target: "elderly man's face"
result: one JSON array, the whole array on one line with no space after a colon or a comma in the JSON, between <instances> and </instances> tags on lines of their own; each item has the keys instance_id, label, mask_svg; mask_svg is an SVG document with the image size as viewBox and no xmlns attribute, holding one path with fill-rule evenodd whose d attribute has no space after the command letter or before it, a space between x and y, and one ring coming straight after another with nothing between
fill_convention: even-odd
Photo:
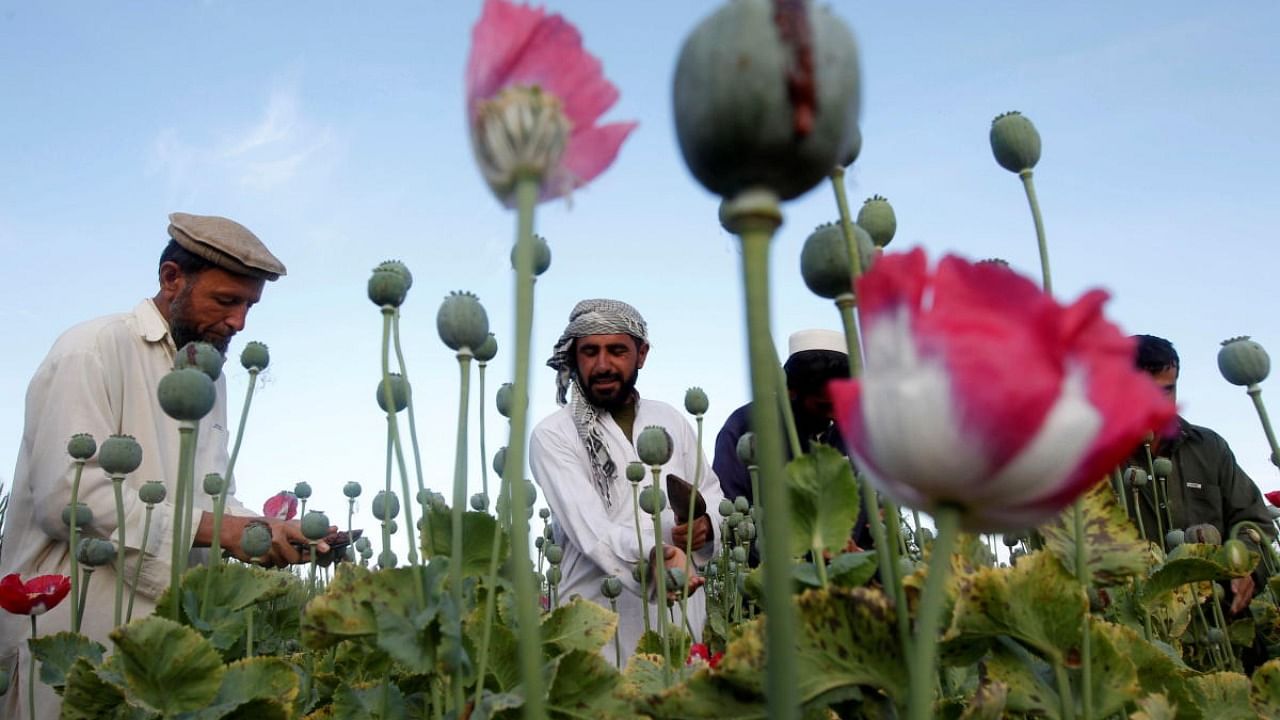
<instances>
[{"instance_id":1,"label":"elderly man's face","mask_svg":"<svg viewBox=\"0 0 1280 720\"><path fill-rule=\"evenodd\" d=\"M649 349L647 343L640 343L632 336L626 334L587 335L576 340L574 354L578 378L586 399L594 405L608 409L613 409L622 405L630 398L638 377L638 370L642 368Z\"/></svg>"},{"instance_id":2,"label":"elderly man's face","mask_svg":"<svg viewBox=\"0 0 1280 720\"><path fill-rule=\"evenodd\" d=\"M259 301L266 281L234 274L219 268L211 268L191 275L172 273L167 284L162 272L162 292L169 300L166 313L175 345L180 348L190 341L206 341L222 352L226 352L232 336L244 328L249 309Z\"/></svg>"}]
</instances>

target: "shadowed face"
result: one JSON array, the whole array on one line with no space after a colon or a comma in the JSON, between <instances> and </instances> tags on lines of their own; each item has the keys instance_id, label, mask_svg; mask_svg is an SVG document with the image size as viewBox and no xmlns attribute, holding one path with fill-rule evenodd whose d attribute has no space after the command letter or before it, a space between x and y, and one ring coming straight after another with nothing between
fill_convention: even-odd
<instances>
[{"instance_id":1,"label":"shadowed face","mask_svg":"<svg viewBox=\"0 0 1280 720\"><path fill-rule=\"evenodd\" d=\"M231 337L244 328L248 310L260 300L265 280L235 274L219 268L212 268L186 275L174 263L166 263L161 269L161 291L157 304L168 321L175 345L179 348L192 341L208 342L224 354L227 350Z\"/></svg>"},{"instance_id":2,"label":"shadowed face","mask_svg":"<svg viewBox=\"0 0 1280 720\"><path fill-rule=\"evenodd\" d=\"M610 410L623 406L630 399L638 377L638 370L642 368L649 349L648 345L627 334L587 335L576 340L574 348L575 366L580 385L587 400L595 406Z\"/></svg>"}]
</instances>

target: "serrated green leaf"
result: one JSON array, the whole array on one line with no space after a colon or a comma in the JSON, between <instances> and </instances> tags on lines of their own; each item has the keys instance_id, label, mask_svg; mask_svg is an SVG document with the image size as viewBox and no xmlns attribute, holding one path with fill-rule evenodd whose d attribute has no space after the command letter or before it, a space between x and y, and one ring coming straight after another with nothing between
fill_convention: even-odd
<instances>
[{"instance_id":1,"label":"serrated green leaf","mask_svg":"<svg viewBox=\"0 0 1280 720\"><path fill-rule=\"evenodd\" d=\"M291 707L297 698L300 690L300 680L297 672L284 659L268 657L255 657L238 661L228 666L217 694L210 706L187 716L194 720L215 720L236 715L246 717L287 716L287 708Z\"/></svg>"},{"instance_id":2,"label":"serrated green leaf","mask_svg":"<svg viewBox=\"0 0 1280 720\"><path fill-rule=\"evenodd\" d=\"M1162 694L1152 694L1137 701L1139 710L1130 716L1130 720L1176 720L1177 714L1175 706Z\"/></svg>"},{"instance_id":3,"label":"serrated green leaf","mask_svg":"<svg viewBox=\"0 0 1280 720\"><path fill-rule=\"evenodd\" d=\"M1086 565L1093 587L1105 587L1121 583L1132 577L1145 576L1151 564L1148 543L1142 539L1118 502L1109 482L1101 481L1080 499L1083 514L1085 541ZM1055 555L1071 575L1075 575L1076 545L1072 510L1068 509L1053 520L1038 528L1044 539L1046 549Z\"/></svg>"},{"instance_id":4,"label":"serrated green leaf","mask_svg":"<svg viewBox=\"0 0 1280 720\"><path fill-rule=\"evenodd\" d=\"M1215 720L1256 720L1257 716L1250 705L1250 694L1251 688L1249 678L1239 673L1227 672L1220 672L1187 678L1186 682L1190 703L1201 712L1200 717ZM1179 704L1179 714L1182 715L1184 708Z\"/></svg>"},{"instance_id":5,"label":"serrated green leaf","mask_svg":"<svg viewBox=\"0 0 1280 720\"><path fill-rule=\"evenodd\" d=\"M789 462L787 466L788 489L791 500L791 553L796 557L810 551L839 552L847 543L859 513L859 490L848 459L832 448L816 444L810 452Z\"/></svg>"},{"instance_id":6,"label":"serrated green leaf","mask_svg":"<svg viewBox=\"0 0 1280 720\"><path fill-rule=\"evenodd\" d=\"M884 593L863 588L832 588L827 591L809 591L795 598L800 618L796 674L801 699L806 703L839 689L857 686L871 686L898 700L905 698L908 684L906 668L896 636L894 611Z\"/></svg>"},{"instance_id":7,"label":"serrated green leaf","mask_svg":"<svg viewBox=\"0 0 1280 720\"><path fill-rule=\"evenodd\" d=\"M635 712L613 693L622 676L598 653L574 650L554 660L555 670L548 690L547 707L551 717L592 718L633 717Z\"/></svg>"},{"instance_id":8,"label":"serrated green leaf","mask_svg":"<svg viewBox=\"0 0 1280 720\"><path fill-rule=\"evenodd\" d=\"M617 626L617 615L602 606L579 597L575 597L567 603L562 604L541 620L541 635L544 646L552 646L561 653L577 650L589 652L598 652L612 640Z\"/></svg>"},{"instance_id":9,"label":"serrated green leaf","mask_svg":"<svg viewBox=\"0 0 1280 720\"><path fill-rule=\"evenodd\" d=\"M1197 582L1223 580L1233 577L1225 556L1225 552L1221 546L1185 543L1171 551L1162 566L1153 571L1151 575L1142 585L1139 601L1146 606L1159 602L1163 593L1169 592L1183 585Z\"/></svg>"},{"instance_id":10,"label":"serrated green leaf","mask_svg":"<svg viewBox=\"0 0 1280 720\"><path fill-rule=\"evenodd\" d=\"M344 563L337 568L333 578L323 594L313 599L307 606L301 626L302 641L305 646L314 649L324 649L346 639L373 636L377 634L377 618L367 601L371 599L370 584L375 573L363 567L350 563Z\"/></svg>"},{"instance_id":11,"label":"serrated green leaf","mask_svg":"<svg viewBox=\"0 0 1280 720\"><path fill-rule=\"evenodd\" d=\"M663 670L664 660L658 655L636 653L627 660L619 691L623 697L638 701L659 695L667 689Z\"/></svg>"},{"instance_id":12,"label":"serrated green leaf","mask_svg":"<svg viewBox=\"0 0 1280 720\"><path fill-rule=\"evenodd\" d=\"M116 647L114 657L118 658L130 700L163 714L173 714L205 708L218 692L225 671L221 657L209 642L193 629L154 615L115 629L110 636Z\"/></svg>"},{"instance_id":13,"label":"serrated green leaf","mask_svg":"<svg viewBox=\"0 0 1280 720\"><path fill-rule=\"evenodd\" d=\"M488 513L469 511L463 513L463 534L462 571L465 576L487 576L490 564L490 554L492 550L492 540L496 525L496 519ZM452 515L450 511L432 508L429 513L429 535L423 540L428 556L451 556L452 532ZM504 531L500 539L499 562L504 562L509 553L509 539Z\"/></svg>"},{"instance_id":14,"label":"serrated green leaf","mask_svg":"<svg viewBox=\"0 0 1280 720\"><path fill-rule=\"evenodd\" d=\"M95 720L118 717L120 711L127 709L122 689L102 679L91 664L84 658L78 658L68 671L62 703L62 720Z\"/></svg>"},{"instance_id":15,"label":"serrated green leaf","mask_svg":"<svg viewBox=\"0 0 1280 720\"><path fill-rule=\"evenodd\" d=\"M989 638L1006 635L1018 640L1050 660L1070 665L1068 657L1077 657L1083 634L1083 617L1089 606L1084 589L1051 554L1041 551L1022 557L1015 567L983 569L969 576L960 578L960 590L951 624L944 636L944 640Z\"/></svg>"},{"instance_id":16,"label":"serrated green leaf","mask_svg":"<svg viewBox=\"0 0 1280 720\"><path fill-rule=\"evenodd\" d=\"M1025 713L1051 720L1058 720L1061 716L1060 697L1049 680L1050 669L1043 661L1015 644L1004 642L993 645L991 652L981 665L989 682L998 682L1006 687L1006 711L1013 713Z\"/></svg>"},{"instance_id":17,"label":"serrated green leaf","mask_svg":"<svg viewBox=\"0 0 1280 720\"><path fill-rule=\"evenodd\" d=\"M1280 659L1272 659L1255 670L1251 680L1250 695L1250 705L1260 718L1280 718Z\"/></svg>"},{"instance_id":18,"label":"serrated green leaf","mask_svg":"<svg viewBox=\"0 0 1280 720\"><path fill-rule=\"evenodd\" d=\"M83 658L95 667L101 663L106 650L104 646L80 634L69 632L60 632L42 636L28 640L33 655L40 662L39 681L60 691L65 684L67 676L77 659Z\"/></svg>"},{"instance_id":19,"label":"serrated green leaf","mask_svg":"<svg viewBox=\"0 0 1280 720\"><path fill-rule=\"evenodd\" d=\"M700 669L683 683L674 686L655 697L651 696L644 704L649 715L666 720L717 720L721 718L733 718L743 720L754 720L767 717L767 709L763 696L745 692L727 683L708 669Z\"/></svg>"},{"instance_id":20,"label":"serrated green leaf","mask_svg":"<svg viewBox=\"0 0 1280 720\"><path fill-rule=\"evenodd\" d=\"M1123 712L1127 704L1138 692L1139 686L1136 666L1129 656L1130 649L1134 636L1123 627L1092 618L1090 625L1091 636L1091 673L1094 717L1107 717L1115 713Z\"/></svg>"},{"instance_id":21,"label":"serrated green leaf","mask_svg":"<svg viewBox=\"0 0 1280 720\"><path fill-rule=\"evenodd\" d=\"M333 700L333 715L344 720L399 720L405 717L406 711L405 700L402 692L394 683L385 682L360 686L340 685L335 692Z\"/></svg>"}]
</instances>

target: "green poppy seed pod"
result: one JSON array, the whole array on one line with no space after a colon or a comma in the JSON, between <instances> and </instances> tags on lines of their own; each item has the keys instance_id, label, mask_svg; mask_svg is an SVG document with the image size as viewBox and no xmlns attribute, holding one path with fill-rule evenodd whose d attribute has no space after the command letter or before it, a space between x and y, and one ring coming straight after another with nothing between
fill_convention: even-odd
<instances>
[{"instance_id":1,"label":"green poppy seed pod","mask_svg":"<svg viewBox=\"0 0 1280 720\"><path fill-rule=\"evenodd\" d=\"M559 564L563 558L563 548L555 544L550 544L545 547L545 556L548 562L555 564Z\"/></svg>"},{"instance_id":2,"label":"green poppy seed pod","mask_svg":"<svg viewBox=\"0 0 1280 720\"><path fill-rule=\"evenodd\" d=\"M552 540L554 536L553 529L549 525L542 527L542 536L546 538L549 542Z\"/></svg>"},{"instance_id":3,"label":"green poppy seed pod","mask_svg":"<svg viewBox=\"0 0 1280 720\"><path fill-rule=\"evenodd\" d=\"M1224 341L1217 357L1218 366L1222 375L1229 383L1240 386L1251 386L1262 382L1269 375L1270 365L1269 356L1262 346L1247 336L1241 336Z\"/></svg>"},{"instance_id":4,"label":"green poppy seed pod","mask_svg":"<svg viewBox=\"0 0 1280 720\"><path fill-rule=\"evenodd\" d=\"M161 481L152 480L144 483L138 490L139 499L146 504L153 505L158 504L164 501L167 495L167 490Z\"/></svg>"},{"instance_id":5,"label":"green poppy seed pod","mask_svg":"<svg viewBox=\"0 0 1280 720\"><path fill-rule=\"evenodd\" d=\"M207 473L202 480L202 486L205 493L211 496L221 495L226 486L226 482L222 475L215 473Z\"/></svg>"},{"instance_id":6,"label":"green poppy seed pod","mask_svg":"<svg viewBox=\"0 0 1280 720\"><path fill-rule=\"evenodd\" d=\"M1017 111L1013 111L996 116L992 123L989 135L992 151L999 165L1010 172L1018 173L1031 170L1039 162L1041 151L1041 139L1036 129L1030 120Z\"/></svg>"},{"instance_id":7,"label":"green poppy seed pod","mask_svg":"<svg viewBox=\"0 0 1280 720\"><path fill-rule=\"evenodd\" d=\"M735 512L734 502L727 499L722 499L718 506L718 512L723 517L727 517Z\"/></svg>"},{"instance_id":8,"label":"green poppy seed pod","mask_svg":"<svg viewBox=\"0 0 1280 720\"><path fill-rule=\"evenodd\" d=\"M736 446L737 456L741 462L749 467L756 465L756 438L754 432L747 432L740 437Z\"/></svg>"},{"instance_id":9,"label":"green poppy seed pod","mask_svg":"<svg viewBox=\"0 0 1280 720\"><path fill-rule=\"evenodd\" d=\"M853 293L852 274L848 245L840 225L836 223L827 223L818 226L808 237L803 245L800 260L801 275L806 285L814 294L827 299L833 299L841 295ZM853 232L858 243L863 272L870 269L875 259L875 246L870 235L863 228L853 225Z\"/></svg>"},{"instance_id":10,"label":"green poppy seed pod","mask_svg":"<svg viewBox=\"0 0 1280 720\"><path fill-rule=\"evenodd\" d=\"M602 580L601 593L608 599L615 599L621 595L623 588L621 580L617 577L613 575L609 575Z\"/></svg>"},{"instance_id":11,"label":"green poppy seed pod","mask_svg":"<svg viewBox=\"0 0 1280 720\"><path fill-rule=\"evenodd\" d=\"M541 550L547 543L546 537L540 536L535 538L534 543L535 549Z\"/></svg>"},{"instance_id":12,"label":"green poppy seed pod","mask_svg":"<svg viewBox=\"0 0 1280 720\"><path fill-rule=\"evenodd\" d=\"M1017 547L1020 544L1021 540L1016 534L1009 533L1002 535L1002 540L1004 545L1009 548Z\"/></svg>"},{"instance_id":13,"label":"green poppy seed pod","mask_svg":"<svg viewBox=\"0 0 1280 720\"><path fill-rule=\"evenodd\" d=\"M494 359L498 351L498 346L495 335L490 332L482 343L478 347L473 349L473 356L479 362L486 363Z\"/></svg>"},{"instance_id":14,"label":"green poppy seed pod","mask_svg":"<svg viewBox=\"0 0 1280 720\"><path fill-rule=\"evenodd\" d=\"M329 518L322 512L313 510L306 513L301 522L301 529L303 534L308 540L317 541L324 539L329 533L330 523Z\"/></svg>"},{"instance_id":15,"label":"green poppy seed pod","mask_svg":"<svg viewBox=\"0 0 1280 720\"><path fill-rule=\"evenodd\" d=\"M691 387L686 392L684 400L685 409L690 414L696 416L701 416L705 414L709 408L709 399L705 392L700 387Z\"/></svg>"},{"instance_id":16,"label":"green poppy seed pod","mask_svg":"<svg viewBox=\"0 0 1280 720\"><path fill-rule=\"evenodd\" d=\"M754 540L756 536L756 528L755 524L752 520L748 519L740 523L735 532L740 536L742 540L749 541Z\"/></svg>"},{"instance_id":17,"label":"green poppy seed pod","mask_svg":"<svg viewBox=\"0 0 1280 720\"><path fill-rule=\"evenodd\" d=\"M84 527L92 523L93 519L93 511L85 504L77 501L75 516L77 527ZM64 525L70 527L72 519L72 508L69 502L63 509L61 515L61 519Z\"/></svg>"},{"instance_id":18,"label":"green poppy seed pod","mask_svg":"<svg viewBox=\"0 0 1280 720\"><path fill-rule=\"evenodd\" d=\"M133 472L140 466L142 459L142 446L130 435L111 435L102 442L98 454L98 462L102 469L110 475L126 475Z\"/></svg>"},{"instance_id":19,"label":"green poppy seed pod","mask_svg":"<svg viewBox=\"0 0 1280 720\"><path fill-rule=\"evenodd\" d=\"M88 460L97 452L97 445L95 440L91 434L85 433L77 433L72 436L68 442L67 449L68 454L74 459L79 460Z\"/></svg>"},{"instance_id":20,"label":"green poppy seed pod","mask_svg":"<svg viewBox=\"0 0 1280 720\"><path fill-rule=\"evenodd\" d=\"M543 508L539 509L538 513L539 517L545 521L549 519L551 514L549 508Z\"/></svg>"},{"instance_id":21,"label":"green poppy seed pod","mask_svg":"<svg viewBox=\"0 0 1280 720\"><path fill-rule=\"evenodd\" d=\"M732 529L736 528L745 518L744 514L735 511L729 515L726 519L729 528Z\"/></svg>"},{"instance_id":22,"label":"green poppy seed pod","mask_svg":"<svg viewBox=\"0 0 1280 720\"><path fill-rule=\"evenodd\" d=\"M745 547L740 546L736 546L731 549L730 556L732 560L741 564L747 562L747 552Z\"/></svg>"},{"instance_id":23,"label":"green poppy seed pod","mask_svg":"<svg viewBox=\"0 0 1280 720\"><path fill-rule=\"evenodd\" d=\"M1211 545L1222 545L1222 537L1218 528L1213 525L1205 523L1189 526L1185 532L1185 538L1187 542Z\"/></svg>"},{"instance_id":24,"label":"green poppy seed pod","mask_svg":"<svg viewBox=\"0 0 1280 720\"><path fill-rule=\"evenodd\" d=\"M666 505L666 501L665 494L651 486L641 489L639 496L639 507L646 513L652 515L665 509Z\"/></svg>"},{"instance_id":25,"label":"green poppy seed pod","mask_svg":"<svg viewBox=\"0 0 1280 720\"><path fill-rule=\"evenodd\" d=\"M442 493L432 491L428 491L428 505L431 509L445 511L450 509Z\"/></svg>"},{"instance_id":26,"label":"green poppy seed pod","mask_svg":"<svg viewBox=\"0 0 1280 720\"><path fill-rule=\"evenodd\" d=\"M354 545L359 552L363 555L372 549L372 544L368 537L362 536L355 541Z\"/></svg>"},{"instance_id":27,"label":"green poppy seed pod","mask_svg":"<svg viewBox=\"0 0 1280 720\"><path fill-rule=\"evenodd\" d=\"M1224 642L1225 636L1224 632L1219 627L1210 627L1206 633L1206 639L1207 643L1215 645L1220 645ZM1220 602L1221 587L1215 584L1215 599Z\"/></svg>"},{"instance_id":28,"label":"green poppy seed pod","mask_svg":"<svg viewBox=\"0 0 1280 720\"><path fill-rule=\"evenodd\" d=\"M684 587L687 582L687 575L683 569L677 567L667 569L667 575L666 579L668 588L678 589Z\"/></svg>"},{"instance_id":29,"label":"green poppy seed pod","mask_svg":"<svg viewBox=\"0 0 1280 720\"><path fill-rule=\"evenodd\" d=\"M839 164L845 168L850 167L857 159L860 155L863 139L859 126L856 123L853 128L848 147Z\"/></svg>"},{"instance_id":30,"label":"green poppy seed pod","mask_svg":"<svg viewBox=\"0 0 1280 720\"><path fill-rule=\"evenodd\" d=\"M537 486L531 480L525 479L525 494L526 504L530 511L530 517L532 514L532 506L536 503L538 496Z\"/></svg>"},{"instance_id":31,"label":"green poppy seed pod","mask_svg":"<svg viewBox=\"0 0 1280 720\"><path fill-rule=\"evenodd\" d=\"M507 451L505 446L498 449L495 453L492 462L492 468L499 477L503 476Z\"/></svg>"},{"instance_id":32,"label":"green poppy seed pod","mask_svg":"<svg viewBox=\"0 0 1280 720\"><path fill-rule=\"evenodd\" d=\"M1242 532L1247 540L1256 545L1262 543L1262 536L1254 527L1247 527L1242 530Z\"/></svg>"},{"instance_id":33,"label":"green poppy seed pod","mask_svg":"<svg viewBox=\"0 0 1280 720\"><path fill-rule=\"evenodd\" d=\"M110 541L99 538L85 537L78 542L77 558L81 564L91 567L100 567L114 562L117 553L116 546Z\"/></svg>"},{"instance_id":34,"label":"green poppy seed pod","mask_svg":"<svg viewBox=\"0 0 1280 720\"><path fill-rule=\"evenodd\" d=\"M1171 459L1167 457L1160 456L1154 458L1152 462L1152 467L1155 477L1162 479L1167 479L1172 475L1173 469L1173 463Z\"/></svg>"},{"instance_id":35,"label":"green poppy seed pod","mask_svg":"<svg viewBox=\"0 0 1280 720\"><path fill-rule=\"evenodd\" d=\"M643 560L639 560L632 568L632 574L633 580L637 583L641 583L647 571L647 561Z\"/></svg>"},{"instance_id":36,"label":"green poppy seed pod","mask_svg":"<svg viewBox=\"0 0 1280 720\"><path fill-rule=\"evenodd\" d=\"M1140 468L1134 467L1130 467L1125 470L1124 477L1125 483L1133 487L1141 488L1146 486L1149 481L1148 473Z\"/></svg>"},{"instance_id":37,"label":"green poppy seed pod","mask_svg":"<svg viewBox=\"0 0 1280 720\"><path fill-rule=\"evenodd\" d=\"M309 499L312 495L312 487L305 481L301 481L295 484L294 493L298 499L302 500Z\"/></svg>"},{"instance_id":38,"label":"green poppy seed pod","mask_svg":"<svg viewBox=\"0 0 1280 720\"><path fill-rule=\"evenodd\" d=\"M212 345L206 342L191 341L177 351L175 358L174 369L195 368L205 373L211 380L216 381L221 375L223 365L226 357Z\"/></svg>"},{"instance_id":39,"label":"green poppy seed pod","mask_svg":"<svg viewBox=\"0 0 1280 720\"><path fill-rule=\"evenodd\" d=\"M636 440L637 453L641 461L650 466L660 466L665 464L671 459L673 452L673 439L666 429L660 426L648 426L641 431Z\"/></svg>"},{"instance_id":40,"label":"green poppy seed pod","mask_svg":"<svg viewBox=\"0 0 1280 720\"><path fill-rule=\"evenodd\" d=\"M546 272L549 268L552 260L551 251L548 242L539 235L535 234L532 236L534 255L533 272L535 276L539 276ZM510 260L513 270L516 269L517 260L516 255L517 248L513 245L510 255Z\"/></svg>"},{"instance_id":41,"label":"green poppy seed pod","mask_svg":"<svg viewBox=\"0 0 1280 720\"><path fill-rule=\"evenodd\" d=\"M205 373L194 368L173 369L160 380L157 390L157 397L164 412L172 418L182 421L198 421L210 412L216 401L216 387L213 380Z\"/></svg>"},{"instance_id":42,"label":"green poppy seed pod","mask_svg":"<svg viewBox=\"0 0 1280 720\"><path fill-rule=\"evenodd\" d=\"M735 511L741 513L745 514L749 512L751 506L749 500L744 496L737 496L733 502Z\"/></svg>"},{"instance_id":43,"label":"green poppy seed pod","mask_svg":"<svg viewBox=\"0 0 1280 720\"><path fill-rule=\"evenodd\" d=\"M394 517L385 521L387 528L387 532L391 535L395 535L398 531L398 523Z\"/></svg>"},{"instance_id":44,"label":"green poppy seed pod","mask_svg":"<svg viewBox=\"0 0 1280 720\"><path fill-rule=\"evenodd\" d=\"M405 409L409 402L411 395L411 388L409 383L402 375L395 373L389 373L389 377L379 381L375 393L375 398L380 410L387 411L386 401L388 383L391 390L392 401L397 413Z\"/></svg>"},{"instance_id":45,"label":"green poppy seed pod","mask_svg":"<svg viewBox=\"0 0 1280 720\"><path fill-rule=\"evenodd\" d=\"M817 185L849 155L858 126L860 82L856 43L846 24L827 9L811 2L778 4L768 0L741 0L726 4L702 21L684 42L677 62L673 91L676 130L683 159L694 177L711 192L729 200L748 188L765 188L784 200L795 198Z\"/></svg>"},{"instance_id":46,"label":"green poppy seed pod","mask_svg":"<svg viewBox=\"0 0 1280 720\"><path fill-rule=\"evenodd\" d=\"M353 481L348 481L343 488L343 495L349 499L354 499L359 497L362 492L362 487L359 482Z\"/></svg>"},{"instance_id":47,"label":"green poppy seed pod","mask_svg":"<svg viewBox=\"0 0 1280 720\"><path fill-rule=\"evenodd\" d=\"M437 329L442 342L454 352L466 348L472 351L484 342L489 332L489 324L486 312L476 296L466 291L455 291L445 298L437 314Z\"/></svg>"},{"instance_id":48,"label":"green poppy seed pod","mask_svg":"<svg viewBox=\"0 0 1280 720\"><path fill-rule=\"evenodd\" d=\"M241 550L251 558L260 558L265 556L270 552L272 545L272 534L269 526L263 523L254 522L247 525L242 532L241 539Z\"/></svg>"},{"instance_id":49,"label":"green poppy seed pod","mask_svg":"<svg viewBox=\"0 0 1280 720\"><path fill-rule=\"evenodd\" d=\"M643 463L634 461L627 464L625 471L626 479L632 483L636 484L643 481L646 474L646 470Z\"/></svg>"},{"instance_id":50,"label":"green poppy seed pod","mask_svg":"<svg viewBox=\"0 0 1280 720\"><path fill-rule=\"evenodd\" d=\"M1172 549L1185 543L1185 532L1180 529L1172 529L1166 533L1165 542L1167 548Z\"/></svg>"},{"instance_id":51,"label":"green poppy seed pod","mask_svg":"<svg viewBox=\"0 0 1280 720\"><path fill-rule=\"evenodd\" d=\"M562 571L558 565L553 565L548 568L545 575L548 583L553 586L557 586L560 582L562 575Z\"/></svg>"},{"instance_id":52,"label":"green poppy seed pod","mask_svg":"<svg viewBox=\"0 0 1280 720\"><path fill-rule=\"evenodd\" d=\"M267 345L261 342L255 341L249 341L243 349L240 356L240 360L242 367L246 370L256 370L260 371L264 370L268 367L270 359L269 350Z\"/></svg>"},{"instance_id":53,"label":"green poppy seed pod","mask_svg":"<svg viewBox=\"0 0 1280 720\"><path fill-rule=\"evenodd\" d=\"M512 410L513 394L514 386L510 383L504 383L498 388L495 398L496 407L499 414L506 418L510 419Z\"/></svg>"},{"instance_id":54,"label":"green poppy seed pod","mask_svg":"<svg viewBox=\"0 0 1280 720\"><path fill-rule=\"evenodd\" d=\"M373 555L373 551L372 546L365 546L358 549L362 562L366 562L371 559Z\"/></svg>"},{"instance_id":55,"label":"green poppy seed pod","mask_svg":"<svg viewBox=\"0 0 1280 720\"><path fill-rule=\"evenodd\" d=\"M1250 572L1252 564L1249 550L1241 540L1233 538L1226 541L1223 546L1227 567L1231 574L1237 576L1242 576Z\"/></svg>"},{"instance_id":56,"label":"green poppy seed pod","mask_svg":"<svg viewBox=\"0 0 1280 720\"><path fill-rule=\"evenodd\" d=\"M469 498L470 505L473 510L479 512L486 512L488 508L488 496L483 493L475 493Z\"/></svg>"},{"instance_id":57,"label":"green poppy seed pod","mask_svg":"<svg viewBox=\"0 0 1280 720\"><path fill-rule=\"evenodd\" d=\"M865 200L857 216L856 224L867 232L876 247L883 248L887 246L896 234L897 220L893 208L886 198L877 194Z\"/></svg>"},{"instance_id":58,"label":"green poppy seed pod","mask_svg":"<svg viewBox=\"0 0 1280 720\"><path fill-rule=\"evenodd\" d=\"M377 306L395 308L399 307L404 301L410 284L403 275L395 271L375 269L368 282L367 289L368 298Z\"/></svg>"},{"instance_id":59,"label":"green poppy seed pod","mask_svg":"<svg viewBox=\"0 0 1280 720\"><path fill-rule=\"evenodd\" d=\"M379 491L373 500L371 507L371 511L374 517L380 521L387 521L397 516L400 509L398 498L393 492L383 491Z\"/></svg>"},{"instance_id":60,"label":"green poppy seed pod","mask_svg":"<svg viewBox=\"0 0 1280 720\"><path fill-rule=\"evenodd\" d=\"M390 271L401 275L405 283L405 287L406 291L412 287L413 281L413 276L406 264L401 261L395 259L384 261L374 268L374 272L383 271Z\"/></svg>"},{"instance_id":61,"label":"green poppy seed pod","mask_svg":"<svg viewBox=\"0 0 1280 720\"><path fill-rule=\"evenodd\" d=\"M377 564L380 569L388 569L396 567L397 561L396 555L393 550L387 549L378 554Z\"/></svg>"}]
</instances>

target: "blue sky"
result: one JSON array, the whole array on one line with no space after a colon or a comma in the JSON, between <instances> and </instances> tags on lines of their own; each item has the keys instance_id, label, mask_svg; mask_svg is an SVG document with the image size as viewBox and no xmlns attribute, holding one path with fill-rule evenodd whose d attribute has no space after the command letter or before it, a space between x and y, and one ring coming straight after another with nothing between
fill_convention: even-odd
<instances>
[{"instance_id":1,"label":"blue sky","mask_svg":"<svg viewBox=\"0 0 1280 720\"><path fill-rule=\"evenodd\" d=\"M270 287L231 350L254 338L271 346L273 364L255 401L237 475L250 506L304 478L317 489L313 506L343 515L342 484L354 478L373 490L383 477L383 422L372 399L379 372L380 313L364 297L369 268L387 257L405 260L417 278L402 319L404 342L415 387L428 484L447 493L452 476L458 379L456 362L435 336L434 314L448 290L471 289L485 303L502 350L488 372L488 450L504 445L505 423L492 409L492 393L510 372L512 296L508 259L515 218L495 203L473 165L464 122L462 72L479 2L183 2L89 3L0 0L0 315L9 339L0 358L0 480L9 481L17 454L26 382L57 335L78 320L124 310L155 291L155 267L170 211L227 215L253 228L288 266L290 275ZM1275 244L1280 58L1273 36L1280 6L1262 1L1211 7L1202 3L851 3L834 3L861 43L864 151L849 176L852 205L877 192L895 204L900 230L891 247L1006 259L1026 273L1039 273L1034 235L1021 185L991 159L986 130L994 114L1017 108L1037 123L1045 149L1036 173L1059 296L1070 299L1098 285L1114 293L1109 315L1128 331L1160 334L1175 341L1185 361L1180 396L1187 417L1221 431L1263 490L1280 488L1259 424L1243 391L1223 382L1214 364L1219 340L1246 333L1280 354ZM717 202L686 173L675 142L670 95L675 58L683 38L718 3L668 0L640 3L552 0L547 5L576 23L622 94L607 119L640 121L613 168L567 203L542 205L537 228L553 245L553 265L537 286L533 420L554 410L552 371L540 367L575 301L612 296L635 304L649 321L653 348L639 385L643 395L679 404L686 386L701 385L710 395L709 436L748 394L737 242L717 225ZM814 225L836 219L831 190L824 185L785 207L786 221L773 247L774 326L780 346L794 329L840 326L834 306L806 291L797 274L800 247ZM228 382L233 414L245 390L246 374L231 362ZM1263 385L1280 421L1280 385ZM470 455L473 488L479 489L479 446Z\"/></svg>"}]
</instances>

